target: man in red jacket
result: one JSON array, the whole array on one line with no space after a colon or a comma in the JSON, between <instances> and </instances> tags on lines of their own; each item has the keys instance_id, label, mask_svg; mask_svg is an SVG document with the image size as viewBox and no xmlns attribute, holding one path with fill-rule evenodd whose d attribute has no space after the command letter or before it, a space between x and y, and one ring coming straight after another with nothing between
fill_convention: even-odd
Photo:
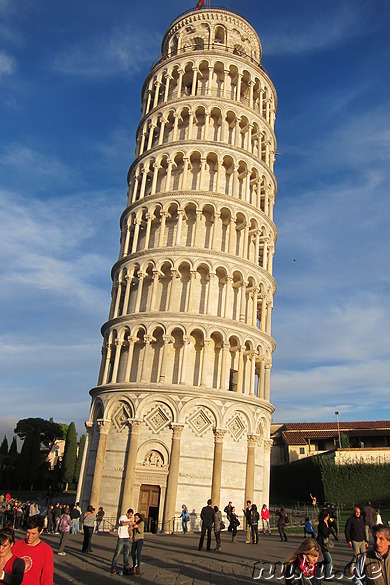
<instances>
[{"instance_id":1,"label":"man in red jacket","mask_svg":"<svg viewBox=\"0 0 390 585\"><path fill-rule=\"evenodd\" d=\"M30 516L27 522L27 529L26 538L15 543L12 549L13 554L17 557L22 558L25 562L25 572L23 581L23 585L53 585L53 552L50 546L40 539L44 526L44 520L41 515Z\"/></svg>"}]
</instances>

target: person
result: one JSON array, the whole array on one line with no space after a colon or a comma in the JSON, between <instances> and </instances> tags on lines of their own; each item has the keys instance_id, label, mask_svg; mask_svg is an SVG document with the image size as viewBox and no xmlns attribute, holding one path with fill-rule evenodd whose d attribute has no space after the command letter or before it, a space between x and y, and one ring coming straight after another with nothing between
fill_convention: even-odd
<instances>
[{"instance_id":1,"label":"person","mask_svg":"<svg viewBox=\"0 0 390 585\"><path fill-rule=\"evenodd\" d=\"M222 513L219 509L218 506L214 506L215 517L214 526L214 531L216 543L216 546L214 550L218 551L221 550L221 533Z\"/></svg>"},{"instance_id":2,"label":"person","mask_svg":"<svg viewBox=\"0 0 390 585\"><path fill-rule=\"evenodd\" d=\"M285 532L285 530L286 520L288 516L284 506L282 504L276 512L277 517L278 515L277 527L278 525L278 531L280 536L280 540L283 541L287 541L287 536Z\"/></svg>"},{"instance_id":3,"label":"person","mask_svg":"<svg viewBox=\"0 0 390 585\"><path fill-rule=\"evenodd\" d=\"M329 503L327 503L327 507L326 507L329 514L329 524L330 532L333 536L336 541L338 541L338 527L334 507Z\"/></svg>"},{"instance_id":4,"label":"person","mask_svg":"<svg viewBox=\"0 0 390 585\"><path fill-rule=\"evenodd\" d=\"M318 528L317 541L320 546L324 560L324 576L325 580L330 580L332 571L332 558L329 551L329 538L330 534L329 521L329 514L326 509L321 511L318 518Z\"/></svg>"},{"instance_id":5,"label":"person","mask_svg":"<svg viewBox=\"0 0 390 585\"><path fill-rule=\"evenodd\" d=\"M252 544L258 544L259 540L258 529L258 525L260 517L256 504L252 504L251 509L251 517L250 522L251 528Z\"/></svg>"},{"instance_id":6,"label":"person","mask_svg":"<svg viewBox=\"0 0 390 585\"><path fill-rule=\"evenodd\" d=\"M243 511L245 517L246 537L246 544L252 543L251 542L251 507L252 505L250 500L247 500L246 504L246 508Z\"/></svg>"},{"instance_id":7,"label":"person","mask_svg":"<svg viewBox=\"0 0 390 585\"><path fill-rule=\"evenodd\" d=\"M61 536L60 539L59 549L57 554L63 557L66 553L64 551L66 543L69 537L72 525L72 521L69 513L70 511L68 505L64 510L63 514L60 516L60 520L58 528Z\"/></svg>"},{"instance_id":8,"label":"person","mask_svg":"<svg viewBox=\"0 0 390 585\"><path fill-rule=\"evenodd\" d=\"M200 516L202 521L202 526L198 549L201 550L203 549L204 538L207 531L207 550L210 551L211 547L211 533L213 525L215 521L215 512L212 506L212 501L210 498L207 502L207 505L202 508Z\"/></svg>"},{"instance_id":9,"label":"person","mask_svg":"<svg viewBox=\"0 0 390 585\"><path fill-rule=\"evenodd\" d=\"M316 585L320 583L320 579L317 579L318 561L321 551L320 547L317 541L311 538L303 540L297 549L287 560L284 573L284 577L286 585L294 584L303 585Z\"/></svg>"},{"instance_id":10,"label":"person","mask_svg":"<svg viewBox=\"0 0 390 585\"><path fill-rule=\"evenodd\" d=\"M356 561L358 555L364 553L368 546L368 542L365 537L365 524L359 507L354 507L354 514L347 520L345 528L345 538L349 545L353 550L354 554L352 560L352 569Z\"/></svg>"},{"instance_id":11,"label":"person","mask_svg":"<svg viewBox=\"0 0 390 585\"><path fill-rule=\"evenodd\" d=\"M92 552L91 545L92 536L95 524L96 518L94 511L95 510L92 505L89 505L83 519L83 528L84 536L82 548L82 552L84 553L88 552Z\"/></svg>"},{"instance_id":12,"label":"person","mask_svg":"<svg viewBox=\"0 0 390 585\"><path fill-rule=\"evenodd\" d=\"M379 525L379 524L383 525L383 523L381 515L381 510L378 508L375 513L375 525Z\"/></svg>"},{"instance_id":13,"label":"person","mask_svg":"<svg viewBox=\"0 0 390 585\"><path fill-rule=\"evenodd\" d=\"M180 517L182 521L182 526L183 534L186 534L188 531L187 525L189 520L189 513L186 505L184 503L182 506L182 510L180 516Z\"/></svg>"},{"instance_id":14,"label":"person","mask_svg":"<svg viewBox=\"0 0 390 585\"><path fill-rule=\"evenodd\" d=\"M365 532L365 540L369 543L371 529L375 524L375 510L372 506L370 501L368 501L366 505L362 508L362 515L364 520Z\"/></svg>"},{"instance_id":15,"label":"person","mask_svg":"<svg viewBox=\"0 0 390 585\"><path fill-rule=\"evenodd\" d=\"M99 507L98 511L96 515L96 533L99 533L99 529L104 517L105 513L103 507Z\"/></svg>"},{"instance_id":16,"label":"person","mask_svg":"<svg viewBox=\"0 0 390 585\"><path fill-rule=\"evenodd\" d=\"M140 513L138 511L134 516L134 521L132 525L132 547L131 552L133 564L132 568L129 572L130 574L141 575L141 557L142 549L144 541L144 522Z\"/></svg>"},{"instance_id":17,"label":"person","mask_svg":"<svg viewBox=\"0 0 390 585\"><path fill-rule=\"evenodd\" d=\"M235 511L235 507L233 506L231 511L230 518L229 530L232 534L232 542L234 542L237 534L237 530L239 525L240 525L240 520L239 522L238 517Z\"/></svg>"},{"instance_id":18,"label":"person","mask_svg":"<svg viewBox=\"0 0 390 585\"><path fill-rule=\"evenodd\" d=\"M13 553L13 534L11 530L7 529L2 529L0 532L0 582L12 585L20 585L23 580L25 567L25 563L23 559L15 557Z\"/></svg>"},{"instance_id":19,"label":"person","mask_svg":"<svg viewBox=\"0 0 390 585\"><path fill-rule=\"evenodd\" d=\"M80 532L80 528L79 521L81 515L79 510L76 504L75 504L70 512L70 515L72 522L71 534L77 534Z\"/></svg>"},{"instance_id":20,"label":"person","mask_svg":"<svg viewBox=\"0 0 390 585\"><path fill-rule=\"evenodd\" d=\"M390 528L382 525L375 525L373 528L374 547L358 557L354 571L353 585L389 585L390 577Z\"/></svg>"},{"instance_id":21,"label":"person","mask_svg":"<svg viewBox=\"0 0 390 585\"><path fill-rule=\"evenodd\" d=\"M266 534L266 530L270 536L271 535L270 524L270 513L266 503L264 503L261 510L262 529L262 533Z\"/></svg>"},{"instance_id":22,"label":"person","mask_svg":"<svg viewBox=\"0 0 390 585\"><path fill-rule=\"evenodd\" d=\"M53 516L54 528L54 532L55 534L59 534L58 529L61 513L61 508L59 502L57 502L55 506L52 514Z\"/></svg>"},{"instance_id":23,"label":"person","mask_svg":"<svg viewBox=\"0 0 390 585\"><path fill-rule=\"evenodd\" d=\"M316 538L315 537L314 529L309 517L306 517L304 523L304 537L308 536L307 535L312 538Z\"/></svg>"},{"instance_id":24,"label":"person","mask_svg":"<svg viewBox=\"0 0 390 585\"><path fill-rule=\"evenodd\" d=\"M133 509L129 508L125 514L120 516L119 521L117 544L111 564L111 574L117 574L117 562L122 550L123 552L123 556L124 574L130 574L129 560L130 554L130 535L129 530L133 524Z\"/></svg>"},{"instance_id":25,"label":"person","mask_svg":"<svg viewBox=\"0 0 390 585\"><path fill-rule=\"evenodd\" d=\"M41 540L41 536L44 528L44 518L40 515L28 517L26 528L26 538L15 543L13 547L13 553L16 557L24 559L25 565L25 571L23 581L23 585L53 585L53 552L50 546Z\"/></svg>"},{"instance_id":26,"label":"person","mask_svg":"<svg viewBox=\"0 0 390 585\"><path fill-rule=\"evenodd\" d=\"M315 510L317 506L317 500L316 496L315 496L310 493L310 497L312 501L313 510L315 511Z\"/></svg>"},{"instance_id":27,"label":"person","mask_svg":"<svg viewBox=\"0 0 390 585\"><path fill-rule=\"evenodd\" d=\"M50 534L54 533L54 530L55 526L53 516L54 510L54 506L52 505L50 505L47 511L47 526L46 528L48 533Z\"/></svg>"},{"instance_id":28,"label":"person","mask_svg":"<svg viewBox=\"0 0 390 585\"><path fill-rule=\"evenodd\" d=\"M225 514L226 512L227 518L228 523L230 523L230 517L232 509L232 503L233 502L229 501L227 506L225 506L224 510Z\"/></svg>"}]
</instances>

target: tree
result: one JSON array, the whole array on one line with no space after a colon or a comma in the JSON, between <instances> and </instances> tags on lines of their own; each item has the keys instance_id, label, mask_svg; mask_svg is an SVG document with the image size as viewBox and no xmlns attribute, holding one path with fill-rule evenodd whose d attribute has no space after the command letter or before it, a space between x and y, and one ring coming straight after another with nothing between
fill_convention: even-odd
<instances>
[{"instance_id":1,"label":"tree","mask_svg":"<svg viewBox=\"0 0 390 585\"><path fill-rule=\"evenodd\" d=\"M45 446L50 448L55 440L64 438L64 431L61 425L51 420L48 421L41 418L28 418L19 420L14 430L15 434L21 439L25 439L28 433L32 433L39 436L40 442Z\"/></svg>"},{"instance_id":2,"label":"tree","mask_svg":"<svg viewBox=\"0 0 390 585\"><path fill-rule=\"evenodd\" d=\"M8 454L8 441L6 436L4 436L4 438L1 444L0 449L0 455L7 456Z\"/></svg>"},{"instance_id":3,"label":"tree","mask_svg":"<svg viewBox=\"0 0 390 585\"><path fill-rule=\"evenodd\" d=\"M81 464L83 456L84 448L85 448L86 436L83 434L80 439L77 459L74 474L74 483L77 485L80 476Z\"/></svg>"},{"instance_id":4,"label":"tree","mask_svg":"<svg viewBox=\"0 0 390 585\"><path fill-rule=\"evenodd\" d=\"M9 456L11 457L15 457L18 455L17 446L17 440L15 436L14 436L9 449Z\"/></svg>"},{"instance_id":5,"label":"tree","mask_svg":"<svg viewBox=\"0 0 390 585\"><path fill-rule=\"evenodd\" d=\"M75 425L72 421L69 426L67 431L65 445L64 454L62 462L62 479L65 484L65 492L68 488L68 484L72 482L74 475L76 463L77 455L77 435Z\"/></svg>"},{"instance_id":6,"label":"tree","mask_svg":"<svg viewBox=\"0 0 390 585\"><path fill-rule=\"evenodd\" d=\"M345 433L341 433L340 437L341 447L342 448L350 448L351 445L350 444L349 436Z\"/></svg>"},{"instance_id":7,"label":"tree","mask_svg":"<svg viewBox=\"0 0 390 585\"><path fill-rule=\"evenodd\" d=\"M14 430L15 434L24 441L22 448L16 473L18 486L23 486L31 489L38 483L44 485L47 466L44 461L44 456L41 452L41 444L50 450L52 445L56 439L63 438L63 428L57 423L39 418L28 418L19 420Z\"/></svg>"}]
</instances>

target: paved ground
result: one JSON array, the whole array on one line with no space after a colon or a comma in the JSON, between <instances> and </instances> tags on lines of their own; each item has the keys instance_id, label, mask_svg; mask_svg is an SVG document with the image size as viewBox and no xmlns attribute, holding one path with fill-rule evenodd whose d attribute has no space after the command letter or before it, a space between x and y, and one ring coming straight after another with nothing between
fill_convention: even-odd
<instances>
[{"instance_id":1,"label":"paved ground","mask_svg":"<svg viewBox=\"0 0 390 585\"><path fill-rule=\"evenodd\" d=\"M183 535L158 535L146 534L142 558L142 576L110 575L110 564L116 542L116 534L94 534L92 541L93 552L88 555L81 553L82 538L81 534L71 536L66 551L67 555L62 557L55 554L58 548L59 536L47 535L43 539L52 546L54 551L54 585L108 585L134 581L140 584L179 585L234 585L246 583L274 584L281 583L280 574L280 566L276 565L276 574L273 578L268 571L270 565L264 565L264 572L261 579L253 580L252 573L254 563L259 560L269 561L275 568L275 563L284 561L290 552L294 551L302 540L301 536L290 536L288 542L280 542L278 535L261 535L259 545L245 544L245 537L242 531L238 533L235 544L230 541L230 534L224 530L222 534L222 551L198 551L199 533ZM342 575L343 569L352 556L350 550L344 540L335 543L332 554L335 571L335 582L350 583L349 579ZM254 574L259 578L259 570ZM118 569L123 567L118 563ZM215 546L213 537L212 546Z\"/></svg>"}]
</instances>

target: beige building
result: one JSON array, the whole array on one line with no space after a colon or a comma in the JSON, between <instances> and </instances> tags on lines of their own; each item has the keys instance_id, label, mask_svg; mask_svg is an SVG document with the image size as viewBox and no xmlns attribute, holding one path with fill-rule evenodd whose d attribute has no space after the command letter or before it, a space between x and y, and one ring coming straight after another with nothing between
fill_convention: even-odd
<instances>
[{"instance_id":1,"label":"beige building","mask_svg":"<svg viewBox=\"0 0 390 585\"><path fill-rule=\"evenodd\" d=\"M209 497L222 508L231 499L240 511L247 497L261 505L269 499L271 405L270 400L270 373L275 345L271 335L271 315L276 287L271 268L277 234L272 216L277 187L273 171L276 146L274 128L277 97L271 81L261 64L261 45L257 34L246 20L225 9L206 8L185 13L170 25L162 41L161 58L152 66L142 89L142 113L138 128L135 158L128 173L128 202L121 218L120 254L112 270L112 301L108 320L103 326L102 360L97 386L91 390L92 402L78 496L83 503L103 506L108 516L115 517L130 506L144 513L153 529L172 531L184 502L192 513L192 528L199 526L199 511Z\"/></svg>"},{"instance_id":2,"label":"beige building","mask_svg":"<svg viewBox=\"0 0 390 585\"><path fill-rule=\"evenodd\" d=\"M271 435L273 442L271 464L275 465L297 461L312 456L321 455L335 460L335 464L356 463L388 463L390 459L390 420L380 421L325 422L272 424Z\"/></svg>"}]
</instances>

